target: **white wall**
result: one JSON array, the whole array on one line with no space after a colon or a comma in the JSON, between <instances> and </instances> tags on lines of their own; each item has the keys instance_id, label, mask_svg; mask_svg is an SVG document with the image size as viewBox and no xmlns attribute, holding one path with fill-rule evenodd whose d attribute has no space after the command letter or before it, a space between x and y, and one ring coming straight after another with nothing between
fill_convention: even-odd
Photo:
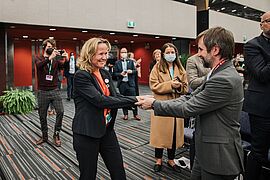
<instances>
[{"instance_id":1,"label":"white wall","mask_svg":"<svg viewBox=\"0 0 270 180\"><path fill-rule=\"evenodd\" d=\"M254 21L237 17L229 15L222 13L217 12L212 10L210 10L209 13L209 27L221 26L231 31L234 35L235 42L242 43L244 43L256 36L258 36L261 32L259 24L259 22ZM244 38L246 38L246 41L244 41Z\"/></svg>"},{"instance_id":2,"label":"white wall","mask_svg":"<svg viewBox=\"0 0 270 180\"><path fill-rule=\"evenodd\" d=\"M108 30L124 32L132 32L150 34L173 36L177 37L194 38L196 37L196 8L197 7L169 0L33 0L0 0L0 22L18 23L25 24L44 25L66 27L83 28L101 30ZM128 20L136 21L136 27L132 29L127 28L127 22Z\"/></svg>"},{"instance_id":3,"label":"white wall","mask_svg":"<svg viewBox=\"0 0 270 180\"><path fill-rule=\"evenodd\" d=\"M260 10L266 12L270 10L270 0L230 0L230 1L240 4L245 5L252 8Z\"/></svg>"}]
</instances>

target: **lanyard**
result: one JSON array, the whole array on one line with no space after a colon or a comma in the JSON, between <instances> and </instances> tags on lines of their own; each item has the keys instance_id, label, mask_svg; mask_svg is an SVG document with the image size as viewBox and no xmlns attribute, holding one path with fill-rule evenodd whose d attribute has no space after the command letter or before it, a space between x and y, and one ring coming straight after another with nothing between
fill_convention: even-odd
<instances>
[{"instance_id":1,"label":"lanyard","mask_svg":"<svg viewBox=\"0 0 270 180\"><path fill-rule=\"evenodd\" d=\"M49 62L48 66L49 72L49 76L51 74L52 64L52 62Z\"/></svg>"},{"instance_id":2,"label":"lanyard","mask_svg":"<svg viewBox=\"0 0 270 180\"><path fill-rule=\"evenodd\" d=\"M226 62L225 60L222 60L214 67L212 72L213 72Z\"/></svg>"}]
</instances>

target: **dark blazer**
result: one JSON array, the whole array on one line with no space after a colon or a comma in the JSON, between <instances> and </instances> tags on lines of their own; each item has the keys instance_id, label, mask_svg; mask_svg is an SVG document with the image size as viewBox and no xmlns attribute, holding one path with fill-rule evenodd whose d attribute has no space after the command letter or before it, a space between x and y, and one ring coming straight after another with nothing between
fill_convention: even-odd
<instances>
[{"instance_id":1,"label":"dark blazer","mask_svg":"<svg viewBox=\"0 0 270 180\"><path fill-rule=\"evenodd\" d=\"M247 72L249 76L249 83L248 88L245 94L244 111L254 115L265 117L270 117L270 39L267 40L263 35L259 35L261 36L256 37L248 42L244 46L244 50L245 64L247 68Z\"/></svg>"},{"instance_id":2,"label":"dark blazer","mask_svg":"<svg viewBox=\"0 0 270 180\"><path fill-rule=\"evenodd\" d=\"M113 129L114 124L117 113L117 109L116 108L133 106L137 101L136 97L131 97L123 96L117 93L112 81L111 76L107 70L101 69L100 71L104 81L109 88L110 96L105 96L102 91L96 79L93 75L86 71L82 70L78 70L75 75L74 80L74 93L75 111L75 115L73 121L72 128L73 132L79 134L88 136L96 138L99 138L103 136L107 130ZM104 117L104 108L111 108L111 113L112 119L107 128Z\"/></svg>"},{"instance_id":3,"label":"dark blazer","mask_svg":"<svg viewBox=\"0 0 270 180\"><path fill-rule=\"evenodd\" d=\"M213 72L210 78L199 87L190 95L185 95L173 100L163 101L154 101L154 109L155 115L182 117L196 117L195 145L196 149L196 157L202 169L213 174L226 175L234 175L238 174L244 170L243 159L243 152L241 144L240 129L240 113L242 108L243 98L243 88L242 81L231 61L228 61Z\"/></svg>"},{"instance_id":4,"label":"dark blazer","mask_svg":"<svg viewBox=\"0 0 270 180\"><path fill-rule=\"evenodd\" d=\"M135 87L136 86L135 82L135 78L137 75L137 71L132 60L128 59L126 60L127 62L127 69L128 69L132 70L132 74L128 74L128 82L131 87ZM118 60L118 62L117 60L114 66L114 75L117 79L117 86L118 88L123 78L123 76L121 74L123 70L122 65L122 60Z\"/></svg>"}]
</instances>

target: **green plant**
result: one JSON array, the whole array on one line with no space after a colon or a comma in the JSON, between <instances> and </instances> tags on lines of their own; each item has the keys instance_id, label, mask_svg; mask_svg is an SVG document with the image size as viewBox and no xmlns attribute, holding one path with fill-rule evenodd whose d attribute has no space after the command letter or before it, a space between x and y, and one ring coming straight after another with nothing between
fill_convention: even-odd
<instances>
[{"instance_id":1,"label":"green plant","mask_svg":"<svg viewBox=\"0 0 270 180\"><path fill-rule=\"evenodd\" d=\"M182 54L180 59L181 59L182 66L186 69L186 67L187 59L191 56L188 54Z\"/></svg>"},{"instance_id":2,"label":"green plant","mask_svg":"<svg viewBox=\"0 0 270 180\"><path fill-rule=\"evenodd\" d=\"M36 99L34 95L31 91L27 90L23 90L15 89L16 90L11 89L11 90L4 91L4 95L0 96L0 102L4 103L3 104L3 108L5 113L12 114L23 114L31 112L35 107L36 105Z\"/></svg>"}]
</instances>

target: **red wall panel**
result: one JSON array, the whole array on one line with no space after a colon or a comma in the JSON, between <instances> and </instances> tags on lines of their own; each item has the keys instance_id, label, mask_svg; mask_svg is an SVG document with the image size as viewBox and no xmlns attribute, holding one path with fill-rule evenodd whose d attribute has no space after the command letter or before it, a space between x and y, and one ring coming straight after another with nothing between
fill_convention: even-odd
<instances>
[{"instance_id":1,"label":"red wall panel","mask_svg":"<svg viewBox=\"0 0 270 180\"><path fill-rule=\"evenodd\" d=\"M17 40L19 41L14 41L14 86L31 86L32 84L32 64L31 45L31 41L27 41L21 40L22 41Z\"/></svg>"}]
</instances>

